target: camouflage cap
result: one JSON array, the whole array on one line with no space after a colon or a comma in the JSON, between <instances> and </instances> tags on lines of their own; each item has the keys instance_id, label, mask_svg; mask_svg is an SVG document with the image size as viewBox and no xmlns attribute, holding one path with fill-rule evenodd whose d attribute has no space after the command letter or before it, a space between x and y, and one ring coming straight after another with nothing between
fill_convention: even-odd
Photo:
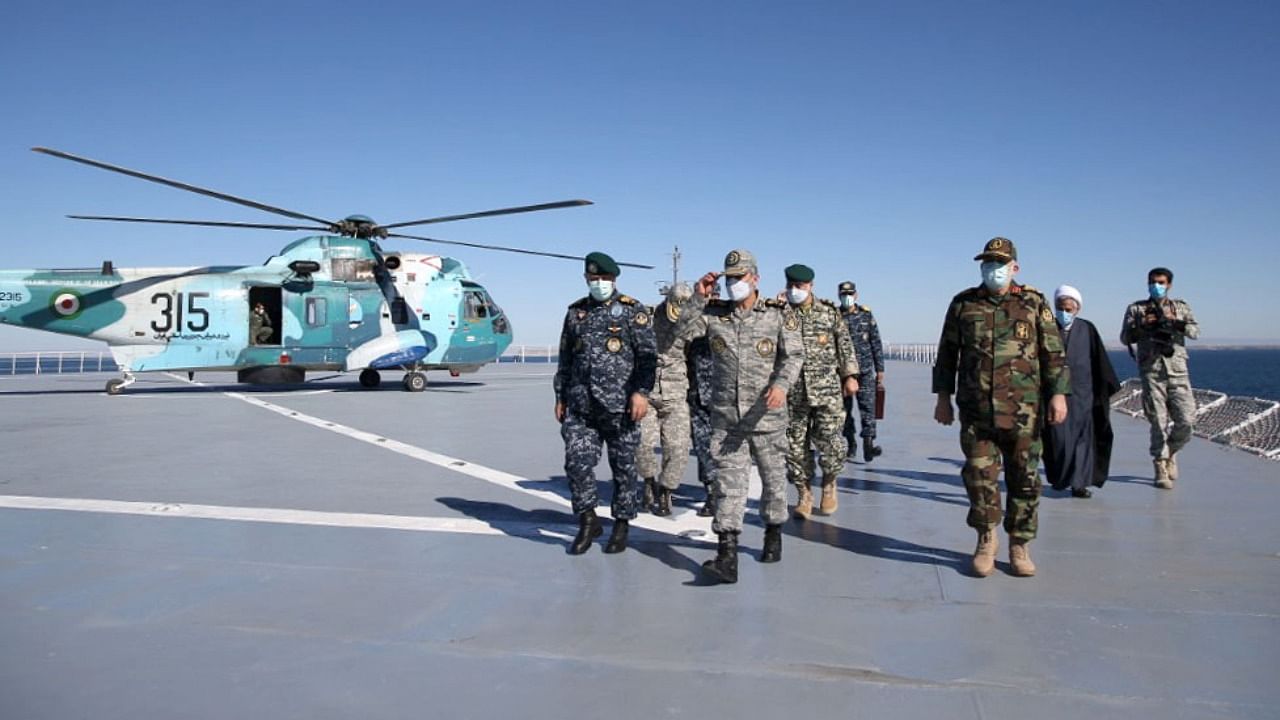
<instances>
[{"instance_id":1,"label":"camouflage cap","mask_svg":"<svg viewBox=\"0 0 1280 720\"><path fill-rule=\"evenodd\" d=\"M988 241L984 247L982 252L974 257L974 260L979 260L984 261L991 260L1006 263L1018 260L1016 247L1011 240L1001 237L995 237Z\"/></svg>"},{"instance_id":2,"label":"camouflage cap","mask_svg":"<svg viewBox=\"0 0 1280 720\"><path fill-rule=\"evenodd\" d=\"M608 255L602 252L596 251L588 254L585 258L584 271L588 274L610 275L617 276L621 274L621 270L615 261Z\"/></svg>"},{"instance_id":3,"label":"camouflage cap","mask_svg":"<svg viewBox=\"0 0 1280 720\"><path fill-rule=\"evenodd\" d=\"M729 252L725 257L723 274L727 276L743 276L757 272L757 264L754 255L748 251L743 249L739 249Z\"/></svg>"},{"instance_id":4,"label":"camouflage cap","mask_svg":"<svg viewBox=\"0 0 1280 720\"><path fill-rule=\"evenodd\" d=\"M788 282L812 282L814 278L814 272L812 268L802 264L794 264L784 268L784 273Z\"/></svg>"},{"instance_id":5,"label":"camouflage cap","mask_svg":"<svg viewBox=\"0 0 1280 720\"><path fill-rule=\"evenodd\" d=\"M850 281L844 281L839 284L838 289L838 295L852 295L857 293L855 282Z\"/></svg>"}]
</instances>

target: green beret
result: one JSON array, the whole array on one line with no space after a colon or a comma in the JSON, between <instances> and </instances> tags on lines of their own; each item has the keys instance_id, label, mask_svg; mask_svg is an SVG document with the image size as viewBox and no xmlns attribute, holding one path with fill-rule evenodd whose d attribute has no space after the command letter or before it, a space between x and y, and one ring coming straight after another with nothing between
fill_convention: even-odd
<instances>
[{"instance_id":1,"label":"green beret","mask_svg":"<svg viewBox=\"0 0 1280 720\"><path fill-rule=\"evenodd\" d=\"M617 263L607 254L600 252L591 252L585 258L585 273L590 274L611 275L616 276L620 275L621 271Z\"/></svg>"},{"instance_id":2,"label":"green beret","mask_svg":"<svg viewBox=\"0 0 1280 720\"><path fill-rule=\"evenodd\" d=\"M786 279L790 282L812 282L814 278L814 272L810 267L800 264L794 264L787 267L784 271Z\"/></svg>"}]
</instances>

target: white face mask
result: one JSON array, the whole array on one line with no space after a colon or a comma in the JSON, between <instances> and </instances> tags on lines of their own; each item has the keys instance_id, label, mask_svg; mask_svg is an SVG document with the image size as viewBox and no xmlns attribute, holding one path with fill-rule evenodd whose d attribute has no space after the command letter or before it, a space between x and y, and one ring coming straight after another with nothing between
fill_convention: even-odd
<instances>
[{"instance_id":1,"label":"white face mask","mask_svg":"<svg viewBox=\"0 0 1280 720\"><path fill-rule=\"evenodd\" d=\"M592 298L597 301L603 301L611 297L614 291L614 281L600 279L588 281L589 293Z\"/></svg>"},{"instance_id":2,"label":"white face mask","mask_svg":"<svg viewBox=\"0 0 1280 720\"><path fill-rule=\"evenodd\" d=\"M1012 277L1012 263L1001 263L997 261L986 261L981 264L981 271L983 282L987 289L993 292L1001 291L1010 284Z\"/></svg>"},{"instance_id":3,"label":"white face mask","mask_svg":"<svg viewBox=\"0 0 1280 720\"><path fill-rule=\"evenodd\" d=\"M809 292L807 290L800 288L787 288L787 298L789 303L793 305L799 305L804 303L809 296Z\"/></svg>"},{"instance_id":4,"label":"white face mask","mask_svg":"<svg viewBox=\"0 0 1280 720\"><path fill-rule=\"evenodd\" d=\"M726 291L730 298L734 302L741 302L748 298L752 294L753 289L750 283L744 279L738 278L726 278Z\"/></svg>"},{"instance_id":5,"label":"white face mask","mask_svg":"<svg viewBox=\"0 0 1280 720\"><path fill-rule=\"evenodd\" d=\"M845 309L849 309L853 307L855 302L853 295L844 295L840 297L840 301L841 307Z\"/></svg>"}]
</instances>

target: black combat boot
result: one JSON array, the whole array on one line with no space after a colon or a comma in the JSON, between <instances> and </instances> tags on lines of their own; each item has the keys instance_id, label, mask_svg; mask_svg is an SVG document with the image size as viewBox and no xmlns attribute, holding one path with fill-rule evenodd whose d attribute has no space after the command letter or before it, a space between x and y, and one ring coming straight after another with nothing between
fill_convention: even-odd
<instances>
[{"instance_id":1,"label":"black combat boot","mask_svg":"<svg viewBox=\"0 0 1280 720\"><path fill-rule=\"evenodd\" d=\"M643 498L641 507L644 512L652 512L654 507L658 487L656 479L650 478L644 478Z\"/></svg>"},{"instance_id":2,"label":"black combat boot","mask_svg":"<svg viewBox=\"0 0 1280 720\"><path fill-rule=\"evenodd\" d=\"M873 438L864 438L863 447L863 456L865 462L870 462L876 457L882 454L882 449L874 444Z\"/></svg>"},{"instance_id":3,"label":"black combat boot","mask_svg":"<svg viewBox=\"0 0 1280 720\"><path fill-rule=\"evenodd\" d=\"M763 563L772 563L781 561L781 525L777 524L766 525L764 538L763 551L760 560Z\"/></svg>"},{"instance_id":4,"label":"black combat boot","mask_svg":"<svg viewBox=\"0 0 1280 720\"><path fill-rule=\"evenodd\" d=\"M602 528L594 509L583 512L579 516L580 526L579 531L569 549L569 553L575 555L583 554L589 549L594 538L599 537L602 533Z\"/></svg>"},{"instance_id":5,"label":"black combat boot","mask_svg":"<svg viewBox=\"0 0 1280 720\"><path fill-rule=\"evenodd\" d=\"M707 495L703 505L699 509L697 513L698 517L712 517L715 515L716 505L713 491L709 487L707 490Z\"/></svg>"},{"instance_id":6,"label":"black combat boot","mask_svg":"<svg viewBox=\"0 0 1280 720\"><path fill-rule=\"evenodd\" d=\"M657 491L656 502L653 512L655 516L670 516L672 513L672 495L673 491L664 487L659 487Z\"/></svg>"},{"instance_id":7,"label":"black combat boot","mask_svg":"<svg viewBox=\"0 0 1280 720\"><path fill-rule=\"evenodd\" d=\"M704 572L713 579L720 583L731 584L736 583L738 578L738 532L720 532L719 537L717 556L712 560L705 561L702 565Z\"/></svg>"},{"instance_id":8,"label":"black combat boot","mask_svg":"<svg viewBox=\"0 0 1280 720\"><path fill-rule=\"evenodd\" d=\"M627 547L627 542L629 527L629 521L625 520L615 520L610 537L604 549L605 554L615 554L624 551Z\"/></svg>"}]
</instances>

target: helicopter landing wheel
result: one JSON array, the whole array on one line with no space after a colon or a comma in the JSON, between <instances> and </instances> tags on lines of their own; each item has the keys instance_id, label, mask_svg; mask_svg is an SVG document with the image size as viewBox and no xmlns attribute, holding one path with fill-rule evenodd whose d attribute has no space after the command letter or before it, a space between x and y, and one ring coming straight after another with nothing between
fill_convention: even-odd
<instances>
[{"instance_id":1,"label":"helicopter landing wheel","mask_svg":"<svg viewBox=\"0 0 1280 720\"><path fill-rule=\"evenodd\" d=\"M108 395L118 395L122 394L123 390L134 383L136 378L131 373L125 373L124 378L117 378L109 380L106 384L105 390Z\"/></svg>"},{"instance_id":2,"label":"helicopter landing wheel","mask_svg":"<svg viewBox=\"0 0 1280 720\"><path fill-rule=\"evenodd\" d=\"M403 383L404 389L409 392L421 392L427 387L427 380L425 374L418 372L409 372L404 376Z\"/></svg>"},{"instance_id":3,"label":"helicopter landing wheel","mask_svg":"<svg viewBox=\"0 0 1280 720\"><path fill-rule=\"evenodd\" d=\"M380 373L372 368L363 370L360 374L359 381L362 387L371 389L376 388L380 385L381 379Z\"/></svg>"}]
</instances>

